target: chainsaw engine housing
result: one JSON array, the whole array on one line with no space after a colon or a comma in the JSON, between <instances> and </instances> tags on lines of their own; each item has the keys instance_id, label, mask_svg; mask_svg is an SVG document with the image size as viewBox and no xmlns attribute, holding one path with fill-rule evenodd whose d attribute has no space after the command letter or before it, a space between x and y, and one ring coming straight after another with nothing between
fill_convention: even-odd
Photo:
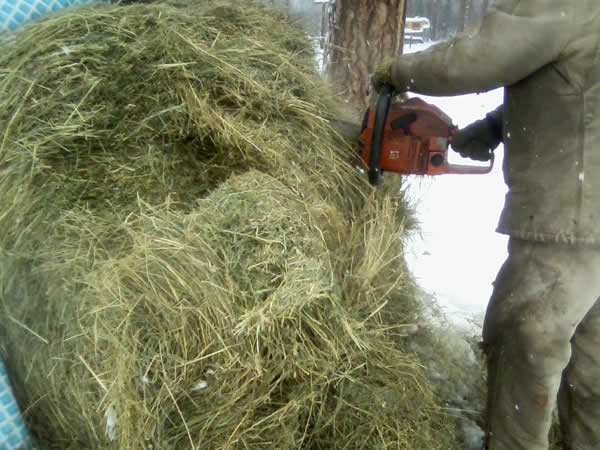
<instances>
[{"instance_id":1,"label":"chainsaw engine housing","mask_svg":"<svg viewBox=\"0 0 600 450\"><path fill-rule=\"evenodd\" d=\"M493 160L486 166L457 165L448 163L448 149L451 136L457 133L458 129L447 115L437 107L426 102L419 98L413 98L399 102L392 102L390 97L386 104L380 100L377 105L368 109L364 118L360 141L362 162L369 170L376 172L376 176L370 177L372 184L379 184L377 173L388 171L408 175L475 174L488 173L491 169Z\"/></svg>"}]
</instances>

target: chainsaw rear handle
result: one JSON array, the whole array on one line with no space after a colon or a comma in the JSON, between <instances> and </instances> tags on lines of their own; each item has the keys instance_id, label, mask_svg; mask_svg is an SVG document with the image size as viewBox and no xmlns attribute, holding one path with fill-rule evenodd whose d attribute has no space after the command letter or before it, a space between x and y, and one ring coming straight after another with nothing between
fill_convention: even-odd
<instances>
[{"instance_id":1,"label":"chainsaw rear handle","mask_svg":"<svg viewBox=\"0 0 600 450\"><path fill-rule=\"evenodd\" d=\"M380 185L383 181L381 166L381 159L385 128L387 121L388 114L395 92L394 88L390 85L384 84L380 89L375 109L372 145L370 151L368 177L370 183L375 186Z\"/></svg>"},{"instance_id":2,"label":"chainsaw rear handle","mask_svg":"<svg viewBox=\"0 0 600 450\"><path fill-rule=\"evenodd\" d=\"M478 166L459 164L447 164L446 168L444 173L449 174L485 174L490 173L493 168L494 164L494 155L493 150L490 154L490 158L488 166ZM451 136L453 137L461 131L456 127L451 130Z\"/></svg>"},{"instance_id":3,"label":"chainsaw rear handle","mask_svg":"<svg viewBox=\"0 0 600 450\"><path fill-rule=\"evenodd\" d=\"M480 166L457 164L448 164L446 169L444 173L449 174L485 174L490 173L493 168L494 162L494 154L493 151L490 155L489 165L485 166Z\"/></svg>"}]
</instances>

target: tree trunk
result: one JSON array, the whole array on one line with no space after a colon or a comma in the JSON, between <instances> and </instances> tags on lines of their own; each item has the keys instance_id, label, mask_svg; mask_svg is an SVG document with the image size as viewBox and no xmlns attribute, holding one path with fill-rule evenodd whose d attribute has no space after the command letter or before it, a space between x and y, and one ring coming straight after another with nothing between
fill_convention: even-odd
<instances>
[{"instance_id":1,"label":"tree trunk","mask_svg":"<svg viewBox=\"0 0 600 450\"><path fill-rule=\"evenodd\" d=\"M458 31L462 33L465 29L466 22L467 4L467 0L461 0L460 3L460 7L458 21L459 19Z\"/></svg>"},{"instance_id":2,"label":"tree trunk","mask_svg":"<svg viewBox=\"0 0 600 450\"><path fill-rule=\"evenodd\" d=\"M473 0L468 0L466 1L465 22L465 28L469 28L473 25L474 21L474 15Z\"/></svg>"},{"instance_id":3,"label":"tree trunk","mask_svg":"<svg viewBox=\"0 0 600 450\"><path fill-rule=\"evenodd\" d=\"M447 0L446 3L444 18L445 17L444 31L444 35L445 37L449 35L451 31L454 27L456 23L453 13L452 0Z\"/></svg>"},{"instance_id":4,"label":"tree trunk","mask_svg":"<svg viewBox=\"0 0 600 450\"><path fill-rule=\"evenodd\" d=\"M367 93L369 82L369 76L382 61L396 57L402 53L403 47L403 36L406 7L406 0L337 0L335 4L335 12L332 17L330 25L333 35L329 64L327 69L329 78L337 86L341 87L343 98L357 108L362 109L368 104Z\"/></svg>"},{"instance_id":5,"label":"tree trunk","mask_svg":"<svg viewBox=\"0 0 600 450\"><path fill-rule=\"evenodd\" d=\"M436 8L435 17L435 36L434 40L441 40L447 37L448 33L448 24L450 19L451 18L447 16L448 12L447 7L447 1L439 1Z\"/></svg>"}]
</instances>

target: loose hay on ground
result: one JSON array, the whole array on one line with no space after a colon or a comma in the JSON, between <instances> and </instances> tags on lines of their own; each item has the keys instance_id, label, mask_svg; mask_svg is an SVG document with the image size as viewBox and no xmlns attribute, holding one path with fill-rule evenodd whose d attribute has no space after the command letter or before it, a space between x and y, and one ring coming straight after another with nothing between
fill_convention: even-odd
<instances>
[{"instance_id":1,"label":"loose hay on ground","mask_svg":"<svg viewBox=\"0 0 600 450\"><path fill-rule=\"evenodd\" d=\"M66 448L238 448L380 448L447 449L455 446L451 420L440 410L414 355L400 351L393 339L416 318L417 306L407 294L410 284L402 259L403 202L393 196L377 198L349 162L349 150L327 123L335 108L315 71L309 41L282 16L253 2L194 1L184 7L173 4L76 8L29 26L0 49L0 302L8 320L0 322L1 356L7 360L29 425L42 446ZM394 304L394 322L390 322L386 304Z\"/></svg>"}]
</instances>

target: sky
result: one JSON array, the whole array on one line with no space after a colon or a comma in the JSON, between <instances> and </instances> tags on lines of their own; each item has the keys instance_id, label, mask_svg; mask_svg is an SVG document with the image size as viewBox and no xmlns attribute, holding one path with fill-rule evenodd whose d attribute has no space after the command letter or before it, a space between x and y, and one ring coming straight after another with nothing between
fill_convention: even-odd
<instances>
[{"instance_id":1,"label":"sky","mask_svg":"<svg viewBox=\"0 0 600 450\"><path fill-rule=\"evenodd\" d=\"M507 189L502 176L502 164L503 148L501 144L495 151L495 165L491 173L484 175L446 175L431 177L408 176L408 197L415 205L420 231L411 236L406 251L406 257L411 271L421 287L428 293L434 296L449 322L469 330L480 330L486 306L492 291L492 283L507 255L508 237L495 232ZM441 108L461 128L483 117L502 103L503 93L502 88L485 93L450 97L430 97L413 94ZM478 164L451 151L450 163ZM419 50L432 44L415 44L405 48L405 53Z\"/></svg>"}]
</instances>

